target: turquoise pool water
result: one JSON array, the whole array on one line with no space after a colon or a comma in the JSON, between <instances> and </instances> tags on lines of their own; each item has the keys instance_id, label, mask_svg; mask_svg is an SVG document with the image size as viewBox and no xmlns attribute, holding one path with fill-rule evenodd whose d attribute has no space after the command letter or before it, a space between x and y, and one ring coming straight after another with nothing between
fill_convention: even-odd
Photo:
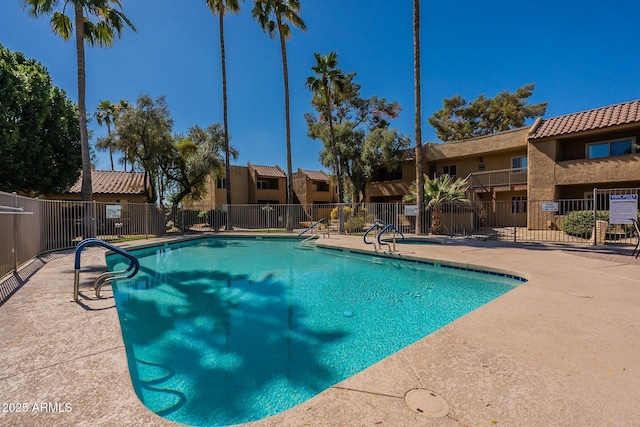
<instances>
[{"instance_id":1,"label":"turquoise pool water","mask_svg":"<svg viewBox=\"0 0 640 427\"><path fill-rule=\"evenodd\" d=\"M179 423L200 426L236 424L261 419L293 407L510 290L521 281L511 278L334 250L302 250L297 242L286 239L233 239L211 238L134 251L141 261L141 272L131 280L116 282L114 290L133 385L138 396L148 408L162 416ZM110 270L119 269L125 264L119 256L111 255L107 259Z\"/></svg>"}]
</instances>

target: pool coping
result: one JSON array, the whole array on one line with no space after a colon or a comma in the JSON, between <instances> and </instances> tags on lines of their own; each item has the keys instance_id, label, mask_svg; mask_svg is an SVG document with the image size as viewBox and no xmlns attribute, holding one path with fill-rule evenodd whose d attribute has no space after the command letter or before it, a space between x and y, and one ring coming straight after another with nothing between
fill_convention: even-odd
<instances>
[{"instance_id":1,"label":"pool coping","mask_svg":"<svg viewBox=\"0 0 640 427\"><path fill-rule=\"evenodd\" d=\"M436 260L461 266L475 266L512 272L529 279L510 292L294 408L248 426L301 425L495 425L640 425L639 397L640 371L638 316L640 298L637 266L575 256L553 247L536 247L450 239L441 245L406 245L399 248L398 258ZM0 423L11 425L92 425L101 424L176 425L149 412L136 397L130 383L117 315L106 300L83 299L84 306L71 302L73 258L71 254L47 263L0 308L0 342L6 362L0 370L0 403L50 404L43 411L0 412ZM409 409L404 402L404 393L415 388L427 388L444 397L450 405L448 416L430 419ZM91 248L83 256L82 293L105 265L104 250ZM322 245L371 253L358 237L333 236L321 240ZM121 247L143 246L147 242L131 242ZM71 403L72 411L64 411L65 406L55 404Z\"/></svg>"}]
</instances>

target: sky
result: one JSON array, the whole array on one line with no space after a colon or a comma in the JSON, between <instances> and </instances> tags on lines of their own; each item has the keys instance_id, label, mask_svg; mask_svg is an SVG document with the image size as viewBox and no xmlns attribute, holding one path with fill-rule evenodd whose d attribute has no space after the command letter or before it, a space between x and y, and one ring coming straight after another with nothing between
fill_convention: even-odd
<instances>
[{"instance_id":1,"label":"sky","mask_svg":"<svg viewBox=\"0 0 640 427\"><path fill-rule=\"evenodd\" d=\"M519 2L498 0L429 2L421 1L422 123L423 142L439 142L427 119L442 107L444 99L459 94L470 102L482 94L490 98L505 90L512 92L525 84L536 83L530 103L549 102L545 118L587 110L640 98L640 28L636 22L640 12L640 2L628 0L607 3L591 0L546 0ZM91 116L101 100L134 102L139 95L165 96L174 122L173 133L185 133L190 126L222 122L222 94L218 18L209 11L204 0L122 0L123 11L136 27L138 32L126 31L112 48L86 47L87 109ZM314 53L338 52L339 67L346 72L356 72L363 97L377 96L400 102L402 113L390 125L414 140L412 0L302 0L301 16L306 22L307 32L294 29L287 45L291 99L291 125L293 169L322 170L319 158L321 143L308 138L304 113L313 111L305 79L313 73ZM229 132L240 157L231 164L278 165L286 171L286 151L282 67L279 43L267 35L251 17L252 1L248 0L239 15L228 15L225 20ZM44 64L56 85L64 89L72 100L77 101L76 55L74 42L64 42L50 31L48 18L28 17L20 0L1 0L0 43ZM92 143L107 132L93 120L88 126L93 132ZM98 155L97 169L110 169L108 155L103 152Z\"/></svg>"}]
</instances>

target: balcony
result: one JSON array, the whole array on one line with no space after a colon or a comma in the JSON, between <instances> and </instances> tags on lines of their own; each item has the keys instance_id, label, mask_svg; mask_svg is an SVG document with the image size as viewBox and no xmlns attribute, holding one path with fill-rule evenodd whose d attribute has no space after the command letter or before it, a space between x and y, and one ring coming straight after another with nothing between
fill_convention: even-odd
<instances>
[{"instance_id":1,"label":"balcony","mask_svg":"<svg viewBox=\"0 0 640 427\"><path fill-rule=\"evenodd\" d=\"M527 168L519 168L517 169L505 169L492 171L473 173L469 174L467 178L470 190L481 190L490 191L499 187L505 187L512 188L518 186L527 186Z\"/></svg>"}]
</instances>

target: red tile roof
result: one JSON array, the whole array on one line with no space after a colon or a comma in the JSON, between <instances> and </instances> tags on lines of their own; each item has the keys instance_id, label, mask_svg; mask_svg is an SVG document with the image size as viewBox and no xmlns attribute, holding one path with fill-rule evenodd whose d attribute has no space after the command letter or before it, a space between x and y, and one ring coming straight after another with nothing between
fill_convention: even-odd
<instances>
[{"instance_id":1,"label":"red tile roof","mask_svg":"<svg viewBox=\"0 0 640 427\"><path fill-rule=\"evenodd\" d=\"M144 173L140 172L106 171L101 171L93 170L91 175L92 179L92 192L96 194L124 194L135 195L144 193ZM78 180L66 193L81 193L82 174Z\"/></svg>"},{"instance_id":2,"label":"red tile roof","mask_svg":"<svg viewBox=\"0 0 640 427\"><path fill-rule=\"evenodd\" d=\"M265 166L255 165L251 164L250 166L255 170L256 174L262 177L279 178L286 178L284 171L277 166Z\"/></svg>"},{"instance_id":3,"label":"red tile roof","mask_svg":"<svg viewBox=\"0 0 640 427\"><path fill-rule=\"evenodd\" d=\"M529 140L539 139L553 137L591 130L599 129L626 124L640 122L640 100L632 101L595 109L542 120L533 133L529 136Z\"/></svg>"},{"instance_id":4,"label":"red tile roof","mask_svg":"<svg viewBox=\"0 0 640 427\"><path fill-rule=\"evenodd\" d=\"M327 181L329 180L329 176L323 171L313 171L303 170L303 171L306 175L308 179L318 181Z\"/></svg>"}]
</instances>

